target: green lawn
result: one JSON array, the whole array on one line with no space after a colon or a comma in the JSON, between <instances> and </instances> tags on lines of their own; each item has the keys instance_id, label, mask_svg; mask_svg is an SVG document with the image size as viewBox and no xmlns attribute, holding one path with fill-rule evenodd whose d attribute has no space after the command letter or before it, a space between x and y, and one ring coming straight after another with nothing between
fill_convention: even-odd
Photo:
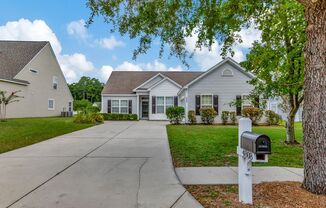
<instances>
[{"instance_id":1,"label":"green lawn","mask_svg":"<svg viewBox=\"0 0 326 208\"><path fill-rule=\"evenodd\" d=\"M15 149L36 143L56 136L72 132L78 130L86 128L91 126L94 124L77 124L73 122L73 118L50 117L52 118L30 118L14 119L10 119L6 122L0 122L0 153L6 152Z\"/></svg>"},{"instance_id":2,"label":"green lawn","mask_svg":"<svg viewBox=\"0 0 326 208\"><path fill-rule=\"evenodd\" d=\"M237 158L236 149L238 141L238 131L237 126L228 126L216 125L212 126L196 125L192 126L188 125L169 125L167 128L170 146L174 162L177 167L206 166L237 166ZM269 163L255 163L255 165L262 166L276 166L299 167L303 167L303 149L301 145L289 146L284 144L285 135L285 128L281 126L264 127L254 127L253 131L257 133L262 133L266 134L271 138L272 144L272 153L269 157ZM297 140L302 144L302 128L301 123L296 123L296 132Z\"/></svg>"}]
</instances>

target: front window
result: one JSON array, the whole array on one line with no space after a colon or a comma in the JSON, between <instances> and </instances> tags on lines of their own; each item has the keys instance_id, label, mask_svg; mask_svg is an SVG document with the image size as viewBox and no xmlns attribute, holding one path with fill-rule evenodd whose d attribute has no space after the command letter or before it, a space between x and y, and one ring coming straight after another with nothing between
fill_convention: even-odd
<instances>
[{"instance_id":1,"label":"front window","mask_svg":"<svg viewBox=\"0 0 326 208\"><path fill-rule=\"evenodd\" d=\"M174 105L174 97L166 97L165 104L166 102L165 108L166 106L166 109L170 107L173 107Z\"/></svg>"},{"instance_id":2,"label":"front window","mask_svg":"<svg viewBox=\"0 0 326 208\"><path fill-rule=\"evenodd\" d=\"M125 114L129 113L128 112L128 100L121 100L120 103L120 113Z\"/></svg>"},{"instance_id":3,"label":"front window","mask_svg":"<svg viewBox=\"0 0 326 208\"><path fill-rule=\"evenodd\" d=\"M49 99L48 102L48 110L54 110L55 108L55 103L54 99Z\"/></svg>"},{"instance_id":4,"label":"front window","mask_svg":"<svg viewBox=\"0 0 326 208\"><path fill-rule=\"evenodd\" d=\"M250 96L248 95L242 95L242 109L250 107L253 107L252 103L250 99Z\"/></svg>"},{"instance_id":5,"label":"front window","mask_svg":"<svg viewBox=\"0 0 326 208\"><path fill-rule=\"evenodd\" d=\"M111 112L114 113L119 113L119 100L112 100L112 107Z\"/></svg>"},{"instance_id":6,"label":"front window","mask_svg":"<svg viewBox=\"0 0 326 208\"><path fill-rule=\"evenodd\" d=\"M201 98L201 108L212 108L213 106L213 100L212 95L202 95Z\"/></svg>"},{"instance_id":7,"label":"front window","mask_svg":"<svg viewBox=\"0 0 326 208\"><path fill-rule=\"evenodd\" d=\"M159 114L164 114L164 97L156 97L156 112Z\"/></svg>"},{"instance_id":8,"label":"front window","mask_svg":"<svg viewBox=\"0 0 326 208\"><path fill-rule=\"evenodd\" d=\"M128 100L112 100L111 113L116 113L127 114L128 112Z\"/></svg>"}]
</instances>

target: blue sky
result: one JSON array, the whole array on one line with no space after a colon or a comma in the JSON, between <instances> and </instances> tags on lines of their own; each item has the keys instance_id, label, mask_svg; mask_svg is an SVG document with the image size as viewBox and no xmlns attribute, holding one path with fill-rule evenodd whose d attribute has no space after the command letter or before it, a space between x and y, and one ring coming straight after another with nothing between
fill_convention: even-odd
<instances>
[{"instance_id":1,"label":"blue sky","mask_svg":"<svg viewBox=\"0 0 326 208\"><path fill-rule=\"evenodd\" d=\"M139 56L136 61L132 60L132 52L139 42L122 36L118 33L110 33L110 25L104 23L102 17L96 18L94 23L88 28L84 28L84 22L89 16L90 12L86 5L86 1L78 0L2 0L0 10L0 39L21 40L49 40L53 48L68 82L78 81L79 77L85 75L99 78L104 83L113 70L205 70L217 63L221 60L220 54L220 45L214 44L211 51L204 49L201 51L196 51L194 57L189 61L190 65L190 69L186 69L178 59L168 56L168 49L162 59L158 59L159 44L154 43L152 47L147 54ZM244 60L252 42L260 37L260 32L253 28L248 28L239 33L243 37L244 43L234 47L235 53L234 59L238 61ZM187 50L192 51L195 47L196 35L187 39Z\"/></svg>"}]
</instances>

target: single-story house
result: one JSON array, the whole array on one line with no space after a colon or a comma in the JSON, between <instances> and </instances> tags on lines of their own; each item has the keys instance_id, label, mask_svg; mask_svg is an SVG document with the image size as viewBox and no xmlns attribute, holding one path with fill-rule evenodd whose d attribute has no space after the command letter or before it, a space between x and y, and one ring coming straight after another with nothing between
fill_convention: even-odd
<instances>
[{"instance_id":1,"label":"single-story house","mask_svg":"<svg viewBox=\"0 0 326 208\"><path fill-rule=\"evenodd\" d=\"M102 112L107 113L130 113L137 114L139 119L158 120L167 120L165 113L168 107L177 105L185 108L187 123L187 115L189 110L195 110L198 122L200 122L200 115L199 108L213 107L218 114L215 120L217 123L221 122L221 111L232 111L237 112L237 116L241 114L241 108L251 104L247 102L242 102L242 107L238 107L229 104L237 100L245 99L254 87L247 82L253 78L253 75L249 73L231 58L227 58L222 61L211 68L204 72L200 71L192 72L194 71L113 71L106 84L102 92Z\"/></svg>"},{"instance_id":2,"label":"single-story house","mask_svg":"<svg viewBox=\"0 0 326 208\"><path fill-rule=\"evenodd\" d=\"M51 46L49 42L45 41L0 41L0 91L6 91L8 94L14 91L21 91L17 94L24 97L18 102L11 103L7 107L7 118L28 117L40 117L59 116L62 111L73 111L72 106L73 98L71 94L62 71Z\"/></svg>"}]
</instances>

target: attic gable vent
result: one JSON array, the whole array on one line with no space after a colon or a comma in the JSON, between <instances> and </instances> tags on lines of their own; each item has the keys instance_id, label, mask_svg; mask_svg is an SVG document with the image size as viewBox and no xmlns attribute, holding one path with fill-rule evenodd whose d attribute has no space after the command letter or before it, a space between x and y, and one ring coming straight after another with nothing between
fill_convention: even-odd
<instances>
[{"instance_id":1,"label":"attic gable vent","mask_svg":"<svg viewBox=\"0 0 326 208\"><path fill-rule=\"evenodd\" d=\"M224 69L222 73L222 76L225 77L233 77L234 75L232 70L230 69Z\"/></svg>"},{"instance_id":2,"label":"attic gable vent","mask_svg":"<svg viewBox=\"0 0 326 208\"><path fill-rule=\"evenodd\" d=\"M30 69L29 71L35 74L38 74L38 71L34 69Z\"/></svg>"}]
</instances>

